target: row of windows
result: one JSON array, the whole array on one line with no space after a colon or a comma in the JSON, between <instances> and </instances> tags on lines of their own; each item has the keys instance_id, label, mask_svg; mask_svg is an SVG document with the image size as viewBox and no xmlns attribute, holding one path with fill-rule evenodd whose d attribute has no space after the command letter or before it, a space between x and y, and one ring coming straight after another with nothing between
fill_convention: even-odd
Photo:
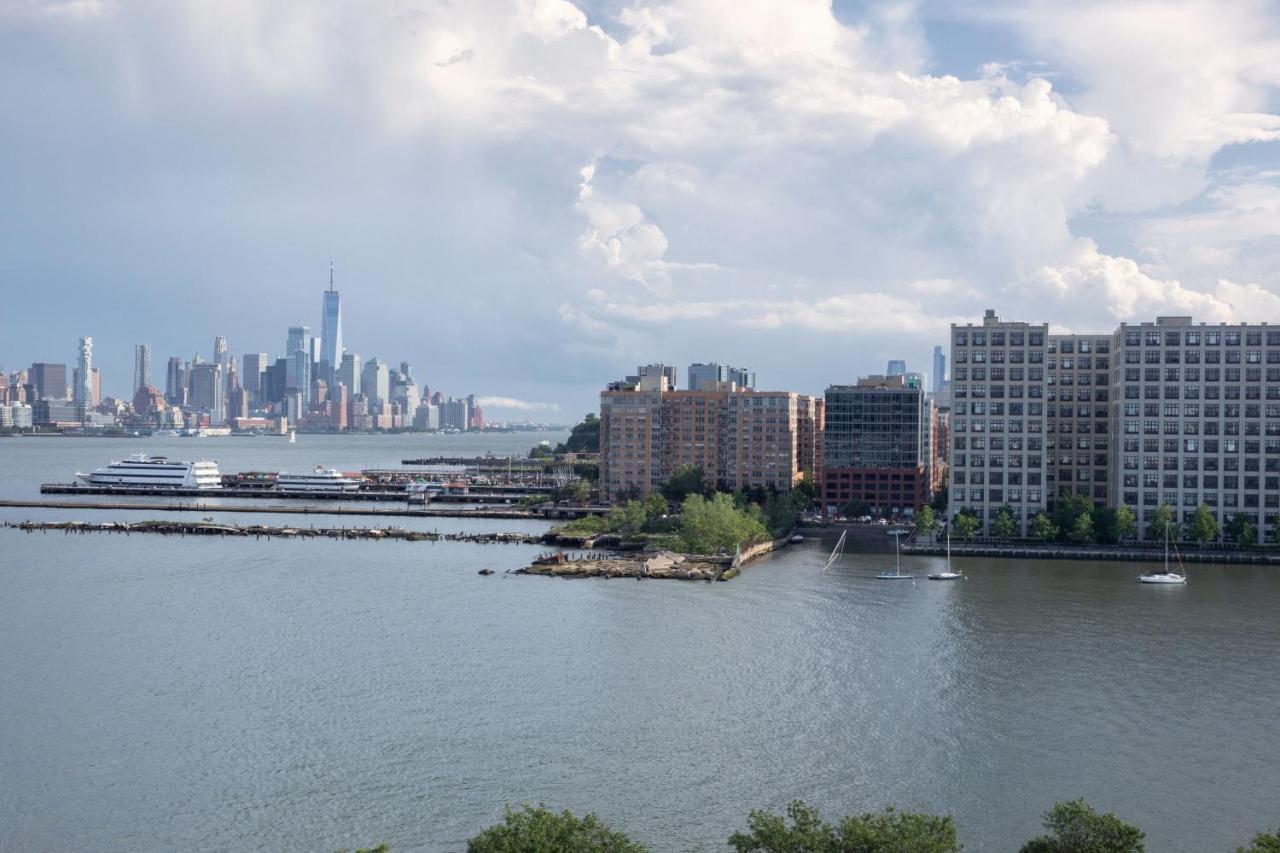
<instances>
[{"instance_id":1,"label":"row of windows","mask_svg":"<svg viewBox=\"0 0 1280 853\"><path fill-rule=\"evenodd\" d=\"M1164 385L1162 395L1160 385L1148 385L1141 387L1127 384L1124 389L1123 398L1127 400L1146 399L1201 399L1202 391L1201 386L1191 385ZM1241 385L1228 385L1221 387L1213 385L1203 387L1203 399L1216 400L1220 399L1237 400L1242 398ZM1263 398L1263 390L1258 386L1244 386L1243 398L1247 400L1259 400ZM1265 397L1269 400L1280 400L1280 386L1266 386Z\"/></svg>"},{"instance_id":2,"label":"row of windows","mask_svg":"<svg viewBox=\"0 0 1280 853\"><path fill-rule=\"evenodd\" d=\"M1207 403L1202 405L1198 403L1146 403L1126 402L1123 407L1124 416L1134 417L1139 415L1139 408L1143 416L1150 417L1157 416L1199 418L1203 411L1203 417L1214 419L1224 416L1231 419L1237 419L1243 416L1249 418L1259 418L1261 413L1265 413L1265 417L1280 419L1280 403L1269 403L1260 408L1259 404L1247 404L1243 406L1237 403Z\"/></svg>"},{"instance_id":3,"label":"row of windows","mask_svg":"<svg viewBox=\"0 0 1280 853\"><path fill-rule=\"evenodd\" d=\"M1256 476L1225 475L1221 477L1215 474L1198 475L1194 474L1168 474L1146 473L1140 478L1144 488L1197 489L1202 487L1206 490L1218 490L1237 491L1242 487L1247 491L1255 491L1260 488L1260 482L1264 482L1266 490L1277 493L1280 498L1280 477L1267 477L1263 480ZM1124 475L1123 484L1125 488L1137 488L1139 484L1139 475Z\"/></svg>"},{"instance_id":4,"label":"row of windows","mask_svg":"<svg viewBox=\"0 0 1280 853\"><path fill-rule=\"evenodd\" d=\"M1242 433L1247 436L1259 436L1263 430L1258 422L1246 422L1242 425L1239 421L1230 421L1220 424L1215 421L1201 423L1196 421L1156 420L1143 420L1141 424L1141 433L1148 435L1178 435L1197 435L1216 436L1220 435L1237 436ZM1128 435L1139 435L1139 421L1125 421L1123 425L1123 434ZM1268 434L1274 434L1275 423L1267 423Z\"/></svg>"},{"instance_id":5,"label":"row of windows","mask_svg":"<svg viewBox=\"0 0 1280 853\"><path fill-rule=\"evenodd\" d=\"M1163 459L1163 469L1168 470L1200 470L1203 462L1203 469L1207 471L1218 471L1220 463L1224 471L1237 471L1241 469L1241 460L1233 456L1220 457L1216 455L1208 455L1204 457L1167 455L1162 457L1154 455L1143 455L1142 460L1142 468L1152 470L1159 468L1159 461ZM1280 450L1268 454L1265 464L1267 471L1280 471ZM1258 471L1263 464L1257 456L1246 456L1243 462L1243 470L1248 471ZM1122 468L1126 470L1139 470L1137 455L1128 454L1122 458Z\"/></svg>"},{"instance_id":6,"label":"row of windows","mask_svg":"<svg viewBox=\"0 0 1280 853\"><path fill-rule=\"evenodd\" d=\"M1150 365L1167 364L1210 365L1227 364L1263 364L1263 357L1260 350L1228 350L1224 352L1216 350L1199 351L1195 350L1182 351L1178 350L1149 350L1145 351L1129 350L1124 353L1124 365L1146 364ZM1280 349L1267 351L1265 359L1267 364L1280 364Z\"/></svg>"},{"instance_id":7,"label":"row of windows","mask_svg":"<svg viewBox=\"0 0 1280 853\"><path fill-rule=\"evenodd\" d=\"M1259 508L1259 494L1245 494L1242 501L1241 496L1234 492L1227 492L1220 495L1212 492L1199 495L1195 492L1183 492L1181 504L1187 507L1197 507L1202 504L1212 508L1220 505L1227 508L1235 508L1241 506L1248 508ZM1151 491L1142 493L1140 502L1138 493L1125 491L1123 501L1128 506L1135 507L1139 505L1153 507L1164 503L1174 507L1179 503L1177 494L1163 493ZM1273 497L1280 497L1268 495L1266 499L1268 508L1280 505L1280 503L1272 502Z\"/></svg>"},{"instance_id":8,"label":"row of windows","mask_svg":"<svg viewBox=\"0 0 1280 853\"><path fill-rule=\"evenodd\" d=\"M1224 330L1210 329L1169 330L1149 329L1129 329L1124 332L1123 339L1126 346L1170 346L1174 347L1182 345L1197 346L1203 344L1209 346L1240 346L1243 339L1244 344L1252 346L1261 345L1264 335L1262 330L1245 330L1229 329ZM1265 333L1265 339L1268 346L1280 346L1280 330L1269 330Z\"/></svg>"},{"instance_id":9,"label":"row of windows","mask_svg":"<svg viewBox=\"0 0 1280 853\"><path fill-rule=\"evenodd\" d=\"M984 503L984 494L988 503L1000 505L1005 503L1016 504L1024 503L1024 490L1016 488L1004 489L994 488L989 490L977 489L967 489L968 503ZM1032 504L1039 504L1042 499L1042 489L1026 489L1025 494L1025 502ZM957 490L957 497L962 499L967 490ZM1015 516L1019 513L1015 509Z\"/></svg>"},{"instance_id":10,"label":"row of windows","mask_svg":"<svg viewBox=\"0 0 1280 853\"><path fill-rule=\"evenodd\" d=\"M955 330L953 334L953 346L967 346L971 340L974 347L987 346L1003 346L1007 345L1017 347L1028 345L1035 347L1043 346L1045 341L1045 333L1041 330L1030 330L994 331L990 332L982 331Z\"/></svg>"}]
</instances>

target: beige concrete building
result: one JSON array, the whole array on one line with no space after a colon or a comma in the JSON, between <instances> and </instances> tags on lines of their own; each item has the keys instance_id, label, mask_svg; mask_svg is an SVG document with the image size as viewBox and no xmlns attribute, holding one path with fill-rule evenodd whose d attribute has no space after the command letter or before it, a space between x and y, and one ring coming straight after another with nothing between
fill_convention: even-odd
<instances>
[{"instance_id":1,"label":"beige concrete building","mask_svg":"<svg viewBox=\"0 0 1280 853\"><path fill-rule=\"evenodd\" d=\"M765 392L738 388L710 391L674 391L659 371L652 380L614 382L601 396L601 491L612 500L625 495L642 495L660 487L681 464L701 467L707 483L729 489L761 487L789 491L807 469L816 472L821 448L821 402L807 396L789 392Z\"/></svg>"}]
</instances>

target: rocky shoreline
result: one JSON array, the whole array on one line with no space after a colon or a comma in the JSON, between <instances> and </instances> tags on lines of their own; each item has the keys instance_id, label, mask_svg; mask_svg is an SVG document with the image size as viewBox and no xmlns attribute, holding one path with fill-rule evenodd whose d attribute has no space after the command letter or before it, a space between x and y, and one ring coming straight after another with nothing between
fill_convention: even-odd
<instances>
[{"instance_id":1,"label":"rocky shoreline","mask_svg":"<svg viewBox=\"0 0 1280 853\"><path fill-rule=\"evenodd\" d=\"M694 556L665 552L645 555L623 556L612 554L597 554L575 557L559 551L541 557L528 567L515 570L512 574L523 574L565 578L598 578L665 579L697 581L726 581L736 577L738 570L728 558Z\"/></svg>"}]
</instances>

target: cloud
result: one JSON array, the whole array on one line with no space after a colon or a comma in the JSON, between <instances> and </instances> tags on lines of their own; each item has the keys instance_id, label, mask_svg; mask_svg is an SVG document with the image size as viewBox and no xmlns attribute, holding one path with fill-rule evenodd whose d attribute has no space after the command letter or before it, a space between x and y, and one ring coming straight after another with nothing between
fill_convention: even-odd
<instances>
[{"instance_id":1,"label":"cloud","mask_svg":"<svg viewBox=\"0 0 1280 853\"><path fill-rule=\"evenodd\" d=\"M645 359L751 361L777 387L813 382L825 365L877 373L887 353L921 364L952 320L972 321L984 307L1093 329L1167 310L1215 319L1268 308L1280 251L1274 179L1261 170L1223 177L1211 162L1225 147L1247 161L1279 140L1276 10L1255 0L1227 6L1192 0L1126 6L1008 0L953 14L956 27L930 28L934 4L870 3L836 14L827 0L730 4L717 0L574 4L565 0L381 1L320 6L305 1L134 4L25 1L0 13L0 148L10 206L0 212L0 276L29 284L14 309L49 321L0 340L5 364L64 358L46 342L95 333L110 389L129 381L131 344L151 337L157 352L187 354L215 334L229 334L237 350L278 350L285 326L315 320L329 256L339 257L351 346L433 367L430 383L460 394L502 375L555 376L561 385L511 383L506 394L580 406L603 381ZM976 55L968 73L935 73L941 38L974 36L969 53L985 53L986 25L1009 27L999 55ZM158 306L171 306L179 287L186 318L175 325ZM143 306L119 318L117 305Z\"/></svg>"},{"instance_id":2,"label":"cloud","mask_svg":"<svg viewBox=\"0 0 1280 853\"><path fill-rule=\"evenodd\" d=\"M509 397L497 396L481 396L476 399L477 404L487 409L509 409L524 412L555 412L560 410L560 406L554 403L542 402L533 402Z\"/></svg>"}]
</instances>

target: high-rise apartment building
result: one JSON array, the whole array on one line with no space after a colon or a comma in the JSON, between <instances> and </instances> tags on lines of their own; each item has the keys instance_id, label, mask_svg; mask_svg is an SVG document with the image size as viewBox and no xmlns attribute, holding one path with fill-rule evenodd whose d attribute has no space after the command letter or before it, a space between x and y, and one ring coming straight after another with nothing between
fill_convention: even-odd
<instances>
[{"instance_id":1,"label":"high-rise apartment building","mask_svg":"<svg viewBox=\"0 0 1280 853\"><path fill-rule=\"evenodd\" d=\"M953 394L951 449L951 509L973 508L985 524L1006 503L1022 523L1070 494L1087 496L1098 506L1128 506L1136 515L1141 536L1156 508L1167 503L1183 523L1203 504L1225 525L1238 514L1253 524L1260 538L1274 536L1280 514L1280 330L1264 324L1207 325L1183 316L1158 317L1155 321L1123 325L1110 334L1047 335L1046 326L1002 323L989 311L982 326L952 327Z\"/></svg>"},{"instance_id":2,"label":"high-rise apartment building","mask_svg":"<svg viewBox=\"0 0 1280 853\"><path fill-rule=\"evenodd\" d=\"M949 510L952 515L965 508L975 511L984 527L1007 505L1023 533L1032 517L1046 508L1048 469L1046 415L1048 325L1001 321L993 310L987 310L981 325L951 325L952 394Z\"/></svg>"},{"instance_id":3,"label":"high-rise apartment building","mask_svg":"<svg viewBox=\"0 0 1280 853\"><path fill-rule=\"evenodd\" d=\"M323 295L321 332L321 345L319 357L320 365L320 377L331 384L340 366L343 355L341 306L339 293L334 287L333 268L331 263L329 288Z\"/></svg>"},{"instance_id":4,"label":"high-rise apartment building","mask_svg":"<svg viewBox=\"0 0 1280 853\"><path fill-rule=\"evenodd\" d=\"M699 363L688 366L688 390L718 390L722 384L731 383L741 388L754 388L756 383L755 373L746 368L712 363ZM674 373L671 373L671 381L674 389Z\"/></svg>"},{"instance_id":5,"label":"high-rise apartment building","mask_svg":"<svg viewBox=\"0 0 1280 853\"><path fill-rule=\"evenodd\" d=\"M601 489L610 498L649 492L659 487L681 465L700 466L707 482L731 489L761 487L789 491L805 471L815 471L819 464L816 454L821 445L820 405L811 398L791 392L764 392L747 389L703 391L671 391L663 371L656 371L636 383L629 379L613 383L601 395Z\"/></svg>"},{"instance_id":6,"label":"high-rise apartment building","mask_svg":"<svg viewBox=\"0 0 1280 853\"><path fill-rule=\"evenodd\" d=\"M1112 335L1050 334L1045 367L1046 460L1048 464L1046 502L1051 509L1061 497L1075 494L1087 496L1099 507L1109 506L1108 474L1110 439L1111 348Z\"/></svg>"},{"instance_id":7,"label":"high-rise apartment building","mask_svg":"<svg viewBox=\"0 0 1280 853\"><path fill-rule=\"evenodd\" d=\"M92 381L92 350L93 344L92 337L87 336L79 338L77 374L73 400L79 408L83 417L87 416L87 411L93 406L92 399L93 394Z\"/></svg>"},{"instance_id":8,"label":"high-rise apartment building","mask_svg":"<svg viewBox=\"0 0 1280 853\"><path fill-rule=\"evenodd\" d=\"M933 498L933 473L937 462L933 451L934 407L918 381L900 375L863 377L853 385L830 386L825 393L821 495L825 511L834 512L851 502L862 503L878 514L890 515L920 508Z\"/></svg>"},{"instance_id":9,"label":"high-rise apartment building","mask_svg":"<svg viewBox=\"0 0 1280 853\"><path fill-rule=\"evenodd\" d=\"M1139 531L1144 531L1152 513L1161 503L1173 506L1179 521L1185 522L1200 504L1208 507L1223 524L1240 514L1253 524L1260 540L1274 538L1280 512L1280 328L1259 324L1217 325L1193 324L1191 317L1159 317L1153 322L1121 325L1112 337L1112 392L1110 401L1113 439L1110 449L1109 489L1114 503L1128 506L1137 514Z\"/></svg>"},{"instance_id":10,"label":"high-rise apartment building","mask_svg":"<svg viewBox=\"0 0 1280 853\"><path fill-rule=\"evenodd\" d=\"M135 349L135 358L133 382L133 388L134 392L151 384L151 349L149 344L136 344Z\"/></svg>"}]
</instances>

